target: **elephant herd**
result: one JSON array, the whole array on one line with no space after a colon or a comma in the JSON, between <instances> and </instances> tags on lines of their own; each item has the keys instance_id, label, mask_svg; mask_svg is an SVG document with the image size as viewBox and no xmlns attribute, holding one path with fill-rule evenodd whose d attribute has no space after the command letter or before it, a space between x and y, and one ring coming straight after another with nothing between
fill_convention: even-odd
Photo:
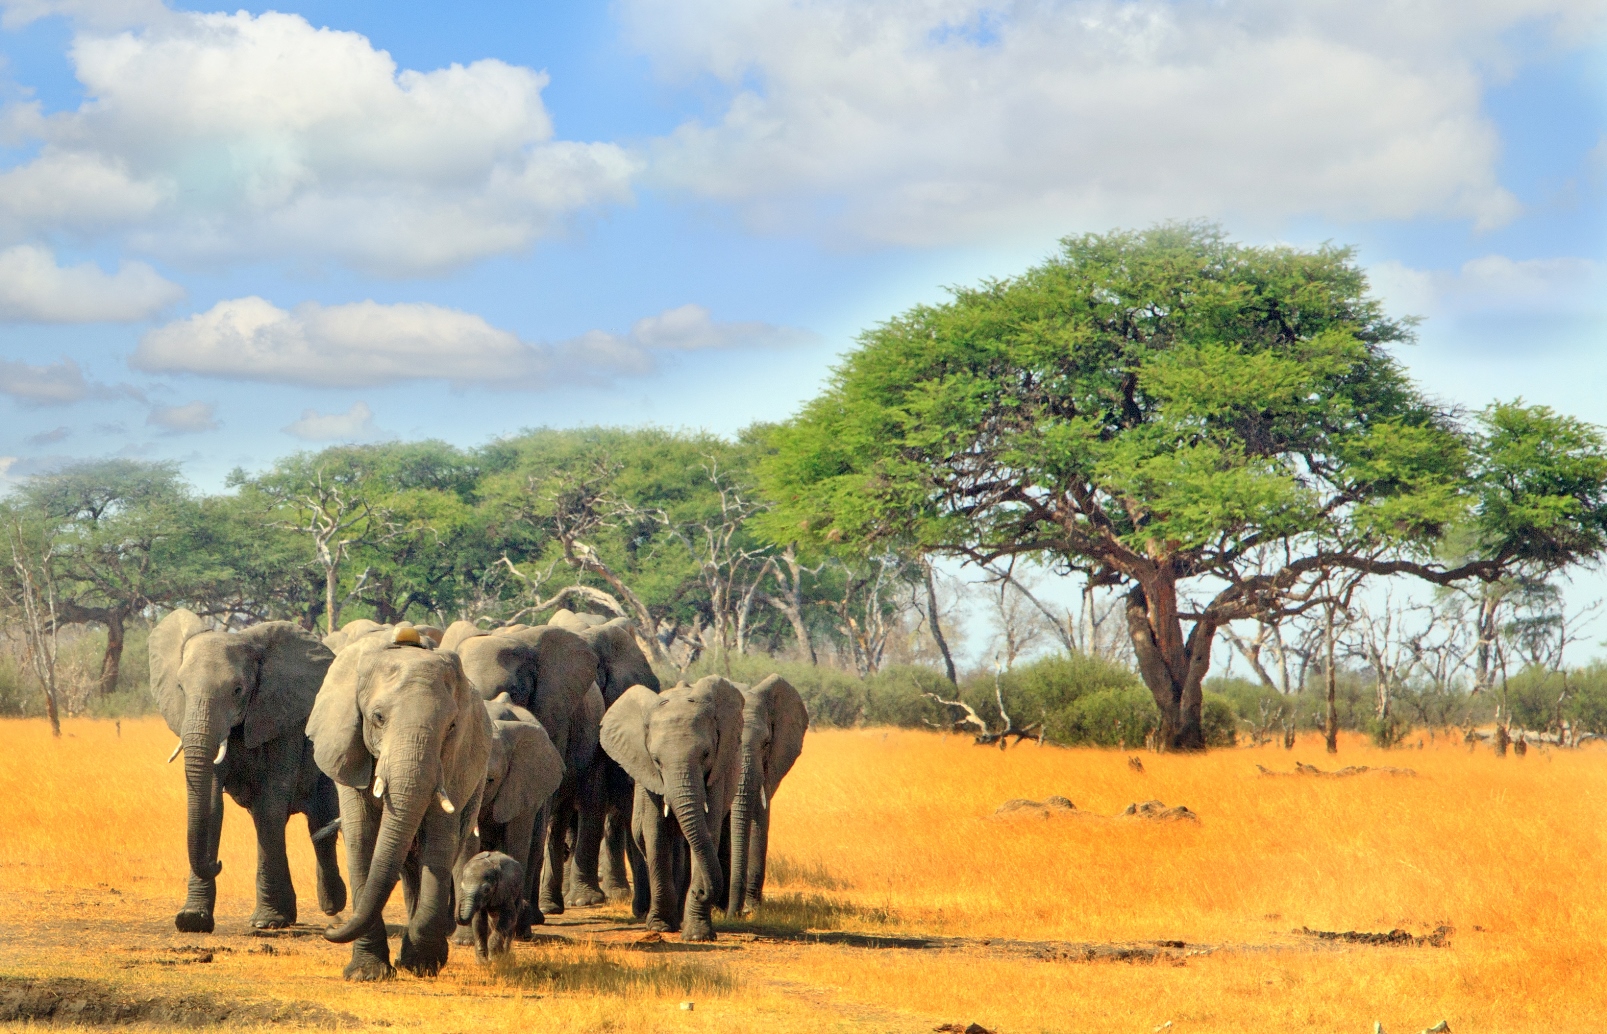
<instances>
[{"instance_id":1,"label":"elephant herd","mask_svg":"<svg viewBox=\"0 0 1607 1034\"><path fill-rule=\"evenodd\" d=\"M176 609L153 629L149 648L152 692L183 756L187 795L188 890L175 926L190 933L213 930L224 791L251 814L258 842L256 928L280 928L297 922L297 903L284 844L289 815L304 813L316 855L319 910L333 917L352 904L348 920L325 930L328 940L353 945L347 979L378 980L394 974L382 910L400 880L407 916L396 964L418 975L432 975L446 962L450 942L487 944L482 907L497 913L493 944L528 935L547 916L631 891L634 914L652 930L679 931L685 940L712 940L715 907L734 917L762 896L771 800L801 749L809 718L799 693L777 675L746 687L715 676L662 689L627 620L558 611L545 626L512 625L487 631L462 620L445 629L356 620L320 640L291 622L265 622L238 632L210 630L194 613ZM482 873L486 888L459 896L460 879ZM335 849L336 833L345 840L348 880L342 880Z\"/></svg>"}]
</instances>

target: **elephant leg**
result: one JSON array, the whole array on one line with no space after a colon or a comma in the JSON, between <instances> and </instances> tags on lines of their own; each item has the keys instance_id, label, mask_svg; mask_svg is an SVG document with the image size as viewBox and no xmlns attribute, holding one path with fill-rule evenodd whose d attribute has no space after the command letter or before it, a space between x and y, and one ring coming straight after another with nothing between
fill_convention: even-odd
<instances>
[{"instance_id":1,"label":"elephant leg","mask_svg":"<svg viewBox=\"0 0 1607 1034\"><path fill-rule=\"evenodd\" d=\"M446 962L449 954L448 940L455 922L453 903L453 865L459 846L459 820L432 808L423 821L419 835L420 847L416 854L411 853L404 871L404 881L413 883L413 895L398 957L398 965L418 976L435 976Z\"/></svg>"},{"instance_id":2,"label":"elephant leg","mask_svg":"<svg viewBox=\"0 0 1607 1034\"><path fill-rule=\"evenodd\" d=\"M674 930L685 931L684 919L689 915L687 904L693 876L693 862L688 844L676 826L671 833L673 866L673 877L672 904L675 921Z\"/></svg>"},{"instance_id":3,"label":"elephant leg","mask_svg":"<svg viewBox=\"0 0 1607 1034\"><path fill-rule=\"evenodd\" d=\"M602 889L610 898L621 896L629 892L627 869L630 833L629 827L634 791L633 781L618 765L609 761L606 784L602 859L600 864Z\"/></svg>"},{"instance_id":4,"label":"elephant leg","mask_svg":"<svg viewBox=\"0 0 1607 1034\"><path fill-rule=\"evenodd\" d=\"M185 903L175 918L176 927L180 932L207 933L213 932L216 895L216 877L202 880L192 873L189 879ZM206 830L207 842L207 857L216 860L218 855L224 811L222 779L213 778L208 826Z\"/></svg>"},{"instance_id":5,"label":"elephant leg","mask_svg":"<svg viewBox=\"0 0 1607 1034\"><path fill-rule=\"evenodd\" d=\"M470 942L474 945L476 960L482 963L489 962L489 943L490 923L485 910L475 912L472 918L472 928Z\"/></svg>"},{"instance_id":6,"label":"elephant leg","mask_svg":"<svg viewBox=\"0 0 1607 1034\"><path fill-rule=\"evenodd\" d=\"M728 909L730 894L729 877L732 872L731 859L732 845L731 826L729 818L721 823L718 831L719 837L718 855L722 866L721 882L715 887L715 904L723 912Z\"/></svg>"},{"instance_id":7,"label":"elephant leg","mask_svg":"<svg viewBox=\"0 0 1607 1034\"><path fill-rule=\"evenodd\" d=\"M381 813L379 804L364 790L339 785L338 796L341 809L342 833L346 843L350 891L355 898L360 896L369 870ZM353 943L352 957L342 973L348 981L370 981L387 979L394 975L382 913Z\"/></svg>"},{"instance_id":8,"label":"elephant leg","mask_svg":"<svg viewBox=\"0 0 1607 1034\"><path fill-rule=\"evenodd\" d=\"M537 900L537 889L541 876L548 828L553 810L550 802L538 809L533 822L530 840L523 852L509 851L511 856L522 862L525 874L524 893L519 936L522 940L530 939L529 927L544 924L545 919ZM518 843L510 840L516 848Z\"/></svg>"},{"instance_id":9,"label":"elephant leg","mask_svg":"<svg viewBox=\"0 0 1607 1034\"><path fill-rule=\"evenodd\" d=\"M582 780L576 803L577 817L569 885L566 889L566 905L578 907L595 906L607 900L599 884L599 849L603 836L603 814L605 807L605 791L603 765L595 762Z\"/></svg>"},{"instance_id":10,"label":"elephant leg","mask_svg":"<svg viewBox=\"0 0 1607 1034\"><path fill-rule=\"evenodd\" d=\"M676 898L674 863L675 847L673 830L662 812L662 799L638 786L635 813L640 826L640 837L649 872L649 905L646 911L645 924L648 930L664 932L673 931L679 927L680 912Z\"/></svg>"},{"instance_id":11,"label":"elephant leg","mask_svg":"<svg viewBox=\"0 0 1607 1034\"><path fill-rule=\"evenodd\" d=\"M450 913L456 920L457 912L455 898L462 873L469 859L481 851L493 849L486 846L482 836L483 829L478 821L466 821L459 824L459 846L452 865L451 891L453 900ZM456 922L456 928L452 936L452 944L464 946L474 943L473 932L468 924ZM466 807L463 811L464 816L481 813L477 805L471 813Z\"/></svg>"},{"instance_id":12,"label":"elephant leg","mask_svg":"<svg viewBox=\"0 0 1607 1034\"><path fill-rule=\"evenodd\" d=\"M421 876L421 868L417 852L410 851L403 863L400 882L403 890L405 915L410 923L417 909Z\"/></svg>"},{"instance_id":13,"label":"elephant leg","mask_svg":"<svg viewBox=\"0 0 1607 1034\"><path fill-rule=\"evenodd\" d=\"M521 863L525 874L525 892L522 896L521 903L513 918L513 935L516 939L529 941L532 937L531 926L545 921L538 910L534 908L529 895L532 846L540 829L541 809L533 809L513 817L502 829L502 843L499 849Z\"/></svg>"},{"instance_id":14,"label":"elephant leg","mask_svg":"<svg viewBox=\"0 0 1607 1034\"><path fill-rule=\"evenodd\" d=\"M565 908L563 885L568 854L568 836L573 817L573 786L571 792L563 795L553 802L546 836L544 865L542 866L539 905L540 912L553 915L562 914Z\"/></svg>"},{"instance_id":15,"label":"elephant leg","mask_svg":"<svg viewBox=\"0 0 1607 1034\"><path fill-rule=\"evenodd\" d=\"M631 834L628 841L633 872L632 899L633 918L639 922L645 920L650 908L651 870L646 860L646 845L648 834L645 820L642 816L640 809L633 807L631 815Z\"/></svg>"},{"instance_id":16,"label":"elephant leg","mask_svg":"<svg viewBox=\"0 0 1607 1034\"><path fill-rule=\"evenodd\" d=\"M333 916L341 912L347 903L347 887L341 875L336 846L338 828L331 827L340 817L339 801L333 782L320 773L307 803L306 814L309 834L312 839L316 862L318 905L325 915Z\"/></svg>"},{"instance_id":17,"label":"elephant leg","mask_svg":"<svg viewBox=\"0 0 1607 1034\"><path fill-rule=\"evenodd\" d=\"M257 905L249 923L255 929L279 929L293 925L297 919L296 898L286 851L286 828L289 818L289 801L278 795L262 794L253 803L251 812L256 831L258 859L257 874Z\"/></svg>"}]
</instances>

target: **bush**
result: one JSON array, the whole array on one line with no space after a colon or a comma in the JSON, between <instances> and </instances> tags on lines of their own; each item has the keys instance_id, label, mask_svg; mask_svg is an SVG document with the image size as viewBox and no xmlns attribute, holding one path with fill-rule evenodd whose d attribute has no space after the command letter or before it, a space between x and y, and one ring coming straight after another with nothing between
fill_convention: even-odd
<instances>
[{"instance_id":1,"label":"bush","mask_svg":"<svg viewBox=\"0 0 1607 1034\"><path fill-rule=\"evenodd\" d=\"M1078 698L1046 719L1045 737L1058 743L1130 748L1144 745L1146 737L1159 726L1159 712L1148 689L1130 686L1118 689L1101 689Z\"/></svg>"},{"instance_id":2,"label":"bush","mask_svg":"<svg viewBox=\"0 0 1607 1034\"><path fill-rule=\"evenodd\" d=\"M1206 745L1211 748L1236 746L1237 741L1237 716L1230 701L1224 696L1210 692L1206 692L1203 699L1202 712L1202 729Z\"/></svg>"}]
</instances>

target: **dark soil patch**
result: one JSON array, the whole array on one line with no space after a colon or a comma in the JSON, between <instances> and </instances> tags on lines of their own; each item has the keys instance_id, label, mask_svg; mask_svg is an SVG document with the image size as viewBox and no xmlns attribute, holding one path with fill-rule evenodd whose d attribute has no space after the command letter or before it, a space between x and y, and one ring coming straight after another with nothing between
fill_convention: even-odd
<instances>
[{"instance_id":1,"label":"dark soil patch","mask_svg":"<svg viewBox=\"0 0 1607 1034\"><path fill-rule=\"evenodd\" d=\"M100 981L72 978L37 979L0 975L0 1022L28 1022L44 1025L112 1026L147 1023L186 1028L226 1025L267 1024L330 1029L362 1022L355 1016L306 1001L229 1001L206 994L156 995L139 993Z\"/></svg>"},{"instance_id":2,"label":"dark soil patch","mask_svg":"<svg viewBox=\"0 0 1607 1034\"><path fill-rule=\"evenodd\" d=\"M1306 926L1295 932L1318 939L1376 946L1396 946L1417 947L1421 946L1444 947L1449 943L1449 935L1454 932L1452 927L1441 925L1428 935L1417 936L1399 928L1386 932L1342 931L1344 932L1312 930Z\"/></svg>"},{"instance_id":3,"label":"dark soil patch","mask_svg":"<svg viewBox=\"0 0 1607 1034\"><path fill-rule=\"evenodd\" d=\"M1147 819L1155 821L1174 821L1200 823L1199 816L1186 806L1180 805L1168 808L1159 800L1132 803L1121 813L1122 817Z\"/></svg>"},{"instance_id":4,"label":"dark soil patch","mask_svg":"<svg viewBox=\"0 0 1607 1034\"><path fill-rule=\"evenodd\" d=\"M1014 799L1007 801L997 808L994 814L996 817L1009 816L1015 817L1028 816L1046 819L1055 814L1068 814L1077 812L1075 806L1069 799L1062 796L1052 796L1041 802L1024 799Z\"/></svg>"}]
</instances>

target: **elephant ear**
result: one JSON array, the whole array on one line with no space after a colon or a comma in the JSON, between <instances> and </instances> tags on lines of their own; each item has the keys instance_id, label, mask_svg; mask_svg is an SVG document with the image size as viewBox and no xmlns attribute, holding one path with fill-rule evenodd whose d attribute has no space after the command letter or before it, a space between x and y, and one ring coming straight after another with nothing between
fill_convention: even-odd
<instances>
[{"instance_id":1,"label":"elephant ear","mask_svg":"<svg viewBox=\"0 0 1607 1034\"><path fill-rule=\"evenodd\" d=\"M464 673L458 655L450 651L437 651L438 655L447 665L447 677L457 708L457 718L442 750L445 779L449 795L458 807L466 807L483 788L494 727L481 697Z\"/></svg>"},{"instance_id":2,"label":"elephant ear","mask_svg":"<svg viewBox=\"0 0 1607 1034\"><path fill-rule=\"evenodd\" d=\"M327 648L337 654L347 646L352 644L370 633L387 627L367 619L355 619L348 622L338 630L323 637L322 641Z\"/></svg>"},{"instance_id":3,"label":"elephant ear","mask_svg":"<svg viewBox=\"0 0 1607 1034\"><path fill-rule=\"evenodd\" d=\"M206 630L200 618L191 611L180 608L165 616L151 632L148 641L151 692L166 723L175 735L179 735L183 724L186 704L179 677L184 645L188 639Z\"/></svg>"},{"instance_id":4,"label":"elephant ear","mask_svg":"<svg viewBox=\"0 0 1607 1034\"><path fill-rule=\"evenodd\" d=\"M511 755L506 775L493 805L492 819L500 823L507 823L520 814L536 809L546 802L562 781L565 770L563 759L543 729L533 722L498 722L498 731L509 744Z\"/></svg>"},{"instance_id":5,"label":"elephant ear","mask_svg":"<svg viewBox=\"0 0 1607 1034\"><path fill-rule=\"evenodd\" d=\"M357 701L360 668L365 655L375 648L382 648L390 641L387 635L367 635L345 644L328 668L307 720L305 730L314 747L314 758L320 770L339 784L360 789L368 787L372 776L372 760L363 737L362 720Z\"/></svg>"},{"instance_id":6,"label":"elephant ear","mask_svg":"<svg viewBox=\"0 0 1607 1034\"><path fill-rule=\"evenodd\" d=\"M729 811L740 775L742 730L745 701L743 695L731 681L719 676L707 676L694 685L694 689L708 691L711 696L718 739L709 778L710 808L714 807L716 801L721 809L720 817Z\"/></svg>"},{"instance_id":7,"label":"elephant ear","mask_svg":"<svg viewBox=\"0 0 1607 1034\"><path fill-rule=\"evenodd\" d=\"M589 767L600 745L600 722L609 707L594 682L576 707L571 719L569 748L566 763L579 772Z\"/></svg>"},{"instance_id":8,"label":"elephant ear","mask_svg":"<svg viewBox=\"0 0 1607 1034\"><path fill-rule=\"evenodd\" d=\"M485 633L471 622L464 620L459 620L448 626L441 634L437 641L440 649L451 650L457 650L459 644L465 640Z\"/></svg>"},{"instance_id":9,"label":"elephant ear","mask_svg":"<svg viewBox=\"0 0 1607 1034\"><path fill-rule=\"evenodd\" d=\"M335 653L319 640L288 620L261 623L240 633L251 645L260 659L255 685L246 702L244 726L244 746L255 748L293 729L303 728Z\"/></svg>"},{"instance_id":10,"label":"elephant ear","mask_svg":"<svg viewBox=\"0 0 1607 1034\"><path fill-rule=\"evenodd\" d=\"M777 674L772 674L747 692L748 708L761 707L767 712L771 731L769 753L766 763L766 795L772 799L780 783L800 755L809 720L807 709L798 691Z\"/></svg>"},{"instance_id":11,"label":"elephant ear","mask_svg":"<svg viewBox=\"0 0 1607 1034\"><path fill-rule=\"evenodd\" d=\"M601 722L600 737L602 749L640 785L659 796L664 793L663 778L655 761L647 748L646 740L648 715L659 702L658 697L645 687L637 686L629 688L606 712Z\"/></svg>"}]
</instances>

